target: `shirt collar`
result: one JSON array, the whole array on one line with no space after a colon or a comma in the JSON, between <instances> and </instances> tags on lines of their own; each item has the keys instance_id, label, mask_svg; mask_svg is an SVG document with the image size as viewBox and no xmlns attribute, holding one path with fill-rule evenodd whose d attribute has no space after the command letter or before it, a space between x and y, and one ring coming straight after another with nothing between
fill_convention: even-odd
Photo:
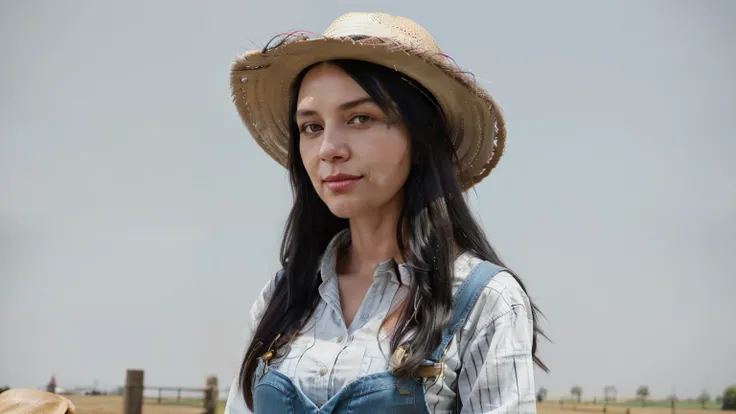
<instances>
[{"instance_id":1,"label":"shirt collar","mask_svg":"<svg viewBox=\"0 0 736 414\"><path fill-rule=\"evenodd\" d=\"M337 276L336 269L338 254L350 245L351 241L350 229L346 228L337 233L331 240L321 258L319 267L323 283ZM383 276L393 276L397 267L402 285L403 284L409 285L411 281L411 272L409 266L405 264L396 264L395 259L391 258L377 265L374 275L374 279Z\"/></svg>"}]
</instances>

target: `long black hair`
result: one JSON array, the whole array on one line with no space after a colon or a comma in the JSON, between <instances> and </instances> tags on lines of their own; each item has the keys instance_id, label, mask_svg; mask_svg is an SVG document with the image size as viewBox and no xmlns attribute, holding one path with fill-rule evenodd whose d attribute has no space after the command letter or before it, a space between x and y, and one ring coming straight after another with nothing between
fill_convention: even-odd
<instances>
[{"instance_id":1,"label":"long black hair","mask_svg":"<svg viewBox=\"0 0 736 414\"><path fill-rule=\"evenodd\" d=\"M475 220L463 196L454 168L456 157L449 136L447 123L435 98L420 84L392 69L363 61L339 60L330 62L352 77L389 116L406 130L411 141L412 168L403 189L404 200L396 230L396 238L403 261L408 264L413 276L408 297L414 300L399 317L390 345L393 352L410 329L415 334L407 345L412 352L395 373L399 378L411 375L440 342L443 328L451 316L453 265L457 251L468 251L487 261L505 267ZM294 203L285 226L280 257L283 273L255 330L241 367L240 382L247 406L253 410L252 378L260 355L281 334L273 349L277 349L298 332L318 304L321 279L318 270L318 261L332 238L340 231L348 227L348 221L332 214L313 188L299 154L299 131L295 120L296 97L307 67L296 79L292 86L289 119L290 136L288 168L294 199ZM544 335L537 325L538 308L532 303L534 330L532 352L535 363L547 372L547 367L536 357L537 334ZM524 291L522 282L514 275Z\"/></svg>"}]
</instances>

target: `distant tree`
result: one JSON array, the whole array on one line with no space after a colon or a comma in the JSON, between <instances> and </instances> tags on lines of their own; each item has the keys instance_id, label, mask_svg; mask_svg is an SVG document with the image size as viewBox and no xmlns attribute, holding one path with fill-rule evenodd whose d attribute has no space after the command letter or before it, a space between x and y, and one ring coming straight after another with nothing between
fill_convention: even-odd
<instances>
[{"instance_id":1,"label":"distant tree","mask_svg":"<svg viewBox=\"0 0 736 414\"><path fill-rule=\"evenodd\" d=\"M0 394L10 389L10 387L6 385L4 387L0 387Z\"/></svg>"},{"instance_id":2,"label":"distant tree","mask_svg":"<svg viewBox=\"0 0 736 414\"><path fill-rule=\"evenodd\" d=\"M643 385L638 388L636 393L637 397L641 400L642 406L645 406L646 400L648 398L649 394L649 390L648 386Z\"/></svg>"},{"instance_id":3,"label":"distant tree","mask_svg":"<svg viewBox=\"0 0 736 414\"><path fill-rule=\"evenodd\" d=\"M723 401L723 397L721 395L717 395L714 400L716 404L720 405Z\"/></svg>"},{"instance_id":4,"label":"distant tree","mask_svg":"<svg viewBox=\"0 0 736 414\"><path fill-rule=\"evenodd\" d=\"M736 385L733 385L726 388L723 393L722 400L722 405L721 410L736 410Z\"/></svg>"},{"instance_id":5,"label":"distant tree","mask_svg":"<svg viewBox=\"0 0 736 414\"><path fill-rule=\"evenodd\" d=\"M540 388L537 394L537 402L543 402L546 398L548 394L548 390L546 388L542 387L543 388Z\"/></svg>"},{"instance_id":6,"label":"distant tree","mask_svg":"<svg viewBox=\"0 0 736 414\"><path fill-rule=\"evenodd\" d=\"M712 399L706 390L702 390L702 391L698 398L698 402L700 402L703 409L705 409L707 403Z\"/></svg>"},{"instance_id":7,"label":"distant tree","mask_svg":"<svg viewBox=\"0 0 736 414\"><path fill-rule=\"evenodd\" d=\"M582 393L583 391L581 387L577 385L576 385L571 388L571 394L577 398L577 399L578 404L581 400Z\"/></svg>"}]
</instances>

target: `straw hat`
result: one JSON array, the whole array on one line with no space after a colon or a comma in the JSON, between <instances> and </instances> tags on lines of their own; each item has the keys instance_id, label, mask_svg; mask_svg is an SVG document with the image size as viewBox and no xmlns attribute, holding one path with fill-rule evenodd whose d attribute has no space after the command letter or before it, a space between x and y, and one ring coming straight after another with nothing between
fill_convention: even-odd
<instances>
[{"instance_id":1,"label":"straw hat","mask_svg":"<svg viewBox=\"0 0 736 414\"><path fill-rule=\"evenodd\" d=\"M487 176L497 164L504 150L506 135L505 124L500 110L490 95L477 84L472 76L463 71L442 51L428 31L411 19L382 13L354 12L339 16L320 37L299 31L282 36L283 43L269 50L253 50L237 57L231 65L230 82L232 97L238 112L254 139L266 153L283 166L287 164L289 135L288 119L290 90L293 80L304 68L319 62L336 59L353 59L366 61L392 68L418 81L436 97L448 121L452 140L458 159L456 174L463 190L467 190Z\"/></svg>"},{"instance_id":2,"label":"straw hat","mask_svg":"<svg viewBox=\"0 0 736 414\"><path fill-rule=\"evenodd\" d=\"M0 414L75 414L75 407L73 403L65 397L52 393L44 391L31 389L11 389L0 394Z\"/></svg>"}]
</instances>

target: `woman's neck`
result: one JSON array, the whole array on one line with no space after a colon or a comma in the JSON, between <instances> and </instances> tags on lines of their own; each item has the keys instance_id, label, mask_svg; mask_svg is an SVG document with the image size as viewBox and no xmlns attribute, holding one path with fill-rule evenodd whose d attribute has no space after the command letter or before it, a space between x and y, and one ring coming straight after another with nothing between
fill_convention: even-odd
<instances>
[{"instance_id":1,"label":"woman's neck","mask_svg":"<svg viewBox=\"0 0 736 414\"><path fill-rule=\"evenodd\" d=\"M372 276L377 265L392 258L398 263L402 262L396 238L396 227L398 220L398 210L394 213L355 217L350 219L350 225L351 245L342 261L341 273L363 274Z\"/></svg>"}]
</instances>

